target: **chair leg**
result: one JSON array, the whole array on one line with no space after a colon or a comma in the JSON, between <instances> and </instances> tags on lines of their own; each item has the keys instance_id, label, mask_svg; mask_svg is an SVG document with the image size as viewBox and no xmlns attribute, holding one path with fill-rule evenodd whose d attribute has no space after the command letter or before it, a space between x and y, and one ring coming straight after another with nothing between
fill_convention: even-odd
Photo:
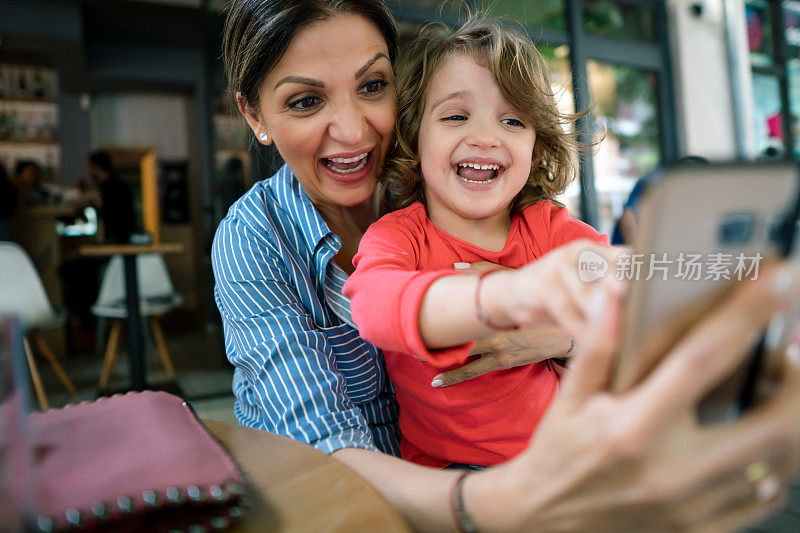
<instances>
[{"instance_id":1,"label":"chair leg","mask_svg":"<svg viewBox=\"0 0 800 533\"><path fill-rule=\"evenodd\" d=\"M97 317L96 337L95 348L95 357L100 360L103 357L109 333L111 319L104 317Z\"/></svg>"},{"instance_id":2,"label":"chair leg","mask_svg":"<svg viewBox=\"0 0 800 533\"><path fill-rule=\"evenodd\" d=\"M109 336L105 354L103 367L101 373L99 384L99 388L105 388L116 363L118 354L118 344L122 326L122 320L115 319Z\"/></svg>"},{"instance_id":3,"label":"chair leg","mask_svg":"<svg viewBox=\"0 0 800 533\"><path fill-rule=\"evenodd\" d=\"M27 361L38 400L40 408L44 411L49 409L49 405L47 401L43 385L36 364L34 360L32 351L27 336L24 339L24 346L25 348Z\"/></svg>"},{"instance_id":4,"label":"chair leg","mask_svg":"<svg viewBox=\"0 0 800 533\"><path fill-rule=\"evenodd\" d=\"M69 393L73 396L77 395L77 390L50 348L41 335L37 333L32 334L37 347L48 360L54 369L57 375Z\"/></svg>"},{"instance_id":5,"label":"chair leg","mask_svg":"<svg viewBox=\"0 0 800 533\"><path fill-rule=\"evenodd\" d=\"M158 321L157 317L153 316L150 319L150 325L157 351L163 365L169 377L173 379L175 378L175 371L167 347L163 331Z\"/></svg>"}]
</instances>

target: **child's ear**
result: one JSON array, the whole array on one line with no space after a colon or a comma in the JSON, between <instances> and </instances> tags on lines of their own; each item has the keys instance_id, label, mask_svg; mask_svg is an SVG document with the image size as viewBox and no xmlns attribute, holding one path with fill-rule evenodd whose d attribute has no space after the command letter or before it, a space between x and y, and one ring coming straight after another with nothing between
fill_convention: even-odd
<instances>
[{"instance_id":1,"label":"child's ear","mask_svg":"<svg viewBox=\"0 0 800 533\"><path fill-rule=\"evenodd\" d=\"M263 144L271 144L271 139L263 122L258 114L252 106L248 103L246 98L238 91L235 96L237 106L240 112L245 119L258 140Z\"/></svg>"}]
</instances>

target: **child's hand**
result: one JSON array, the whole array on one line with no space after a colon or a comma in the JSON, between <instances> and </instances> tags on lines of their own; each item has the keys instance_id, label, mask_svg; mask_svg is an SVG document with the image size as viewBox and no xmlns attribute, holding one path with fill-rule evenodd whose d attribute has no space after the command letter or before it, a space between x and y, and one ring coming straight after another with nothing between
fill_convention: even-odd
<instances>
[{"instance_id":1,"label":"child's hand","mask_svg":"<svg viewBox=\"0 0 800 533\"><path fill-rule=\"evenodd\" d=\"M499 273L488 277L481 293L489 305L496 305L496 314L492 314L492 309L487 309L490 317L502 317L499 326L509 322L521 326L545 322L554 322L573 334L581 332L585 326L592 304L592 294L602 285L616 293L621 293L625 286L616 278L616 259L622 250L597 244L588 240L579 240L554 250L538 260L516 271ZM490 281L492 276L497 276L497 282L492 285Z\"/></svg>"}]
</instances>

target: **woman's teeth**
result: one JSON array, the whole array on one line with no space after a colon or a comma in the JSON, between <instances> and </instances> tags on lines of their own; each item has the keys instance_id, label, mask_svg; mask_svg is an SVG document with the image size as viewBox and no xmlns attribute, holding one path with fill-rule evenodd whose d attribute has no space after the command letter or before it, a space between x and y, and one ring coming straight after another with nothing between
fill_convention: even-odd
<instances>
[{"instance_id":1,"label":"woman's teeth","mask_svg":"<svg viewBox=\"0 0 800 533\"><path fill-rule=\"evenodd\" d=\"M367 162L368 157L371 152L367 152L358 156L350 158L323 158L323 163L330 169L338 173L345 174L353 173L363 169Z\"/></svg>"}]
</instances>

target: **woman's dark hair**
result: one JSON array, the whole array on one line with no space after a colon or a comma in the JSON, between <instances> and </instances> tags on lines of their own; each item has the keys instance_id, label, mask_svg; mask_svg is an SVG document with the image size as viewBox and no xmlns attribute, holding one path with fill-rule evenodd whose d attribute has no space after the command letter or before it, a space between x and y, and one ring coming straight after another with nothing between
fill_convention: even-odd
<instances>
[{"instance_id":1,"label":"woman's dark hair","mask_svg":"<svg viewBox=\"0 0 800 533\"><path fill-rule=\"evenodd\" d=\"M398 33L394 18L382 0L232 0L228 6L224 32L223 53L229 90L232 96L240 92L253 109L258 109L259 89L264 79L281 59L294 36L305 26L331 19L338 15L351 14L359 15L373 22L385 39L392 64L397 54Z\"/></svg>"}]
</instances>

